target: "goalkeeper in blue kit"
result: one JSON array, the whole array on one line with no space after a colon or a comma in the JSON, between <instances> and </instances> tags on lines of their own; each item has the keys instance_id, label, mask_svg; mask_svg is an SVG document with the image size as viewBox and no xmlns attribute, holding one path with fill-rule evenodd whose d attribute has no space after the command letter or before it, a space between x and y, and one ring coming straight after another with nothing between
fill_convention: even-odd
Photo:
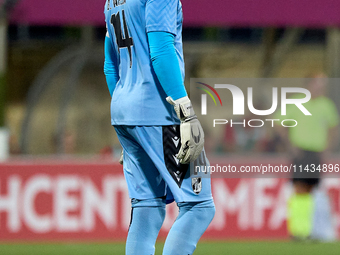
<instances>
[{"instance_id":1,"label":"goalkeeper in blue kit","mask_svg":"<svg viewBox=\"0 0 340 255\"><path fill-rule=\"evenodd\" d=\"M209 164L204 151L204 133L191 104L184 86L184 65L182 43L182 6L180 0L107 0L105 4L105 15L107 30L105 41L105 56L104 71L111 96L111 123L114 127L124 151L123 158L124 173L132 203L131 222L126 243L126 254L150 255L155 253L155 243L165 217L165 204L175 201L179 208L179 214L168 234L163 250L163 255L187 255L193 253L200 238L212 220L215 212L215 206L212 198L210 178L202 178L199 173L191 173L190 165L205 165Z\"/></svg>"}]
</instances>

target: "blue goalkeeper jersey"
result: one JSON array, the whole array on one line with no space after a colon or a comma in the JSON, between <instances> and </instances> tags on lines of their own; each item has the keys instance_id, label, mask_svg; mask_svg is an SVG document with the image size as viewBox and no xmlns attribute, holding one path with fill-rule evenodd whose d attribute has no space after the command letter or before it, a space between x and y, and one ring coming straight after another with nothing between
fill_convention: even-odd
<instances>
[{"instance_id":1,"label":"blue goalkeeper jersey","mask_svg":"<svg viewBox=\"0 0 340 255\"><path fill-rule=\"evenodd\" d=\"M177 0L107 0L105 6L105 17L108 31L107 35L111 40L119 72L119 79L112 94L111 107L111 121L112 125L153 126L159 126L179 124L179 121L174 110L173 106L166 102L167 96L159 82L153 70L150 58L150 54L147 35L148 32L167 32L172 33L175 37L175 47L184 81L184 65L182 43L182 24L183 18L181 1Z\"/></svg>"}]
</instances>

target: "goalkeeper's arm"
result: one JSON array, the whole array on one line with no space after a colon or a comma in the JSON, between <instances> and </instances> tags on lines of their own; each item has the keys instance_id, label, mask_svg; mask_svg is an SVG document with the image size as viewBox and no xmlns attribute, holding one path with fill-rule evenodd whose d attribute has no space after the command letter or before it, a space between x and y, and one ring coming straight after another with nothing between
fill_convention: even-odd
<instances>
[{"instance_id":1,"label":"goalkeeper's arm","mask_svg":"<svg viewBox=\"0 0 340 255\"><path fill-rule=\"evenodd\" d=\"M181 122L180 130L181 132L181 147L177 156L181 164L186 164L196 159L200 154L204 145L204 133L191 104L186 92L175 48L175 37L173 34L166 32L149 32L148 36L150 51L150 55L153 67L154 70L160 83L168 97L167 101L173 105L177 115Z\"/></svg>"},{"instance_id":2,"label":"goalkeeper's arm","mask_svg":"<svg viewBox=\"0 0 340 255\"><path fill-rule=\"evenodd\" d=\"M111 96L112 96L114 90L119 79L118 60L118 59L114 50L111 40L108 36L108 33L105 38L104 53L105 51L104 71L104 72L106 79L108 88Z\"/></svg>"}]
</instances>

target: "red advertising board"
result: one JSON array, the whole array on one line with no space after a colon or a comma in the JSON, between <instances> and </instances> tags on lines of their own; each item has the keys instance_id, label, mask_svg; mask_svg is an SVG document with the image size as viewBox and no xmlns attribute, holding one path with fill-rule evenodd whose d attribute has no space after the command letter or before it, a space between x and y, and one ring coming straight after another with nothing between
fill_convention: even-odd
<instances>
[{"instance_id":1,"label":"red advertising board","mask_svg":"<svg viewBox=\"0 0 340 255\"><path fill-rule=\"evenodd\" d=\"M285 0L278 0L274 1L268 0L239 0L235 1L227 0L216 0L212 1L194 0L183 0L184 22L184 26L287 26L322 27L334 25L340 25L340 16L338 11L340 8L340 2L335 0L301 0L297 1ZM104 25L104 13L103 15L105 1L89 0L84 1L80 0L60 0L56 1L52 0L21 0L14 10L11 16L11 22L19 24L44 25Z\"/></svg>"},{"instance_id":2,"label":"red advertising board","mask_svg":"<svg viewBox=\"0 0 340 255\"><path fill-rule=\"evenodd\" d=\"M130 202L121 166L112 163L26 163L0 165L0 241L56 241L77 240L84 241L89 240L106 241L125 240L130 218ZM283 179L268 178L250 179L232 179L212 178L213 194L216 206L216 216L203 238L212 239L270 238L279 239L286 238L286 203L291 191L290 183ZM340 179L324 179L324 188L332 194L336 216L338 230L340 230ZM177 206L173 204L167 207L167 216L160 234L161 239L165 237L176 217L177 213Z\"/></svg>"}]
</instances>

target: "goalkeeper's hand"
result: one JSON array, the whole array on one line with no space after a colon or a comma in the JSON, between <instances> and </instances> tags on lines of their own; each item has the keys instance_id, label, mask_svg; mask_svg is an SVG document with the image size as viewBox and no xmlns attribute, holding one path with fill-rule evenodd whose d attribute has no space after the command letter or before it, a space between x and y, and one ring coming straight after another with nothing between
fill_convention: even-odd
<instances>
[{"instance_id":1,"label":"goalkeeper's hand","mask_svg":"<svg viewBox=\"0 0 340 255\"><path fill-rule=\"evenodd\" d=\"M170 97L166 98L167 102L173 105L176 113L181 122L180 127L181 143L181 147L178 154L176 156L180 161L181 164L187 164L192 161L196 160L201 153L203 149L204 143L204 132L200 123L193 109L190 99L187 96L179 99L174 100Z\"/></svg>"}]
</instances>

